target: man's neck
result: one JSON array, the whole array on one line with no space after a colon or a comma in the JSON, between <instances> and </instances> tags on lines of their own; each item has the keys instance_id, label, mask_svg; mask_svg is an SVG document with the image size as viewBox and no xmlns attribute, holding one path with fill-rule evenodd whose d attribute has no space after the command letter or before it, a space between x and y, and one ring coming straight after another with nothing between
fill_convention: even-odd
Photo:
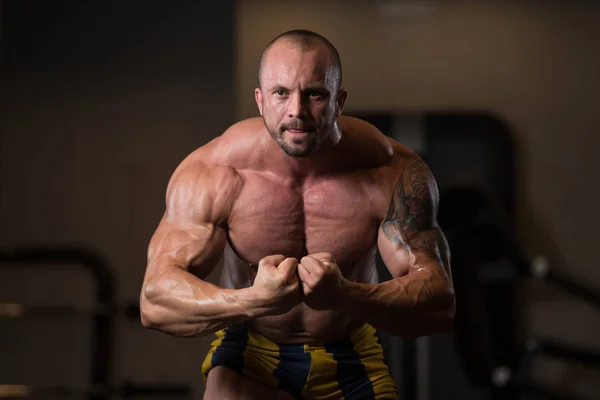
<instances>
[{"instance_id":1,"label":"man's neck","mask_svg":"<svg viewBox=\"0 0 600 400\"><path fill-rule=\"evenodd\" d=\"M315 177L320 174L330 171L335 167L338 156L336 147L341 140L342 135L338 130L327 134L313 153L305 157L294 157L287 155L276 141L271 138L267 131L265 134L270 162L268 164L273 173L300 183Z\"/></svg>"}]
</instances>

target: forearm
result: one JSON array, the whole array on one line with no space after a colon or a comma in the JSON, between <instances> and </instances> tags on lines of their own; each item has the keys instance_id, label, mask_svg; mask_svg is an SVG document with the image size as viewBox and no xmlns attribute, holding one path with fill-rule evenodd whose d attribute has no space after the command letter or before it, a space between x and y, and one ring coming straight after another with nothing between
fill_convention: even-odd
<instances>
[{"instance_id":1,"label":"forearm","mask_svg":"<svg viewBox=\"0 0 600 400\"><path fill-rule=\"evenodd\" d=\"M343 289L344 293L343 307L379 330L383 331L395 336L406 337L413 337L429 335L444 332L451 328L454 312L454 295L447 281L442 278L432 278L426 270L414 272L408 275L378 284L367 284L345 281Z\"/></svg>"},{"instance_id":2,"label":"forearm","mask_svg":"<svg viewBox=\"0 0 600 400\"><path fill-rule=\"evenodd\" d=\"M255 297L252 288L234 289L224 289L205 281L175 266L159 277L151 279L144 284L140 301L142 320L144 326L178 336L184 336L193 337L208 334L231 325L237 324L256 317L261 311L260 301Z\"/></svg>"}]
</instances>

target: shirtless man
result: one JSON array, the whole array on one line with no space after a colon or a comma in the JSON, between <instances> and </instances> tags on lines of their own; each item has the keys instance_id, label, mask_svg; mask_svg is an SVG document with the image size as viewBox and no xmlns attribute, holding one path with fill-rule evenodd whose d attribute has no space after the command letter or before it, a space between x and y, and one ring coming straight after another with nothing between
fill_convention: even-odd
<instances>
[{"instance_id":1,"label":"shirtless man","mask_svg":"<svg viewBox=\"0 0 600 400\"><path fill-rule=\"evenodd\" d=\"M201 369L206 380L205 399L286 399L300 398L397 399L397 390L386 366L376 332L381 331L405 338L449 331L455 310L447 244L436 219L438 200L437 184L425 164L410 150L387 137L365 121L341 115L347 93L341 86L341 66L336 49L324 38L312 32L297 30L281 34L266 47L259 67L259 86L254 93L261 117L241 121L187 157L174 172L167 189L165 213L149 245L147 269L141 293L142 325L177 336L191 337L213 333L217 335ZM379 284L375 264L377 248L393 279ZM222 257L223 268L219 287L204 280Z\"/></svg>"}]
</instances>

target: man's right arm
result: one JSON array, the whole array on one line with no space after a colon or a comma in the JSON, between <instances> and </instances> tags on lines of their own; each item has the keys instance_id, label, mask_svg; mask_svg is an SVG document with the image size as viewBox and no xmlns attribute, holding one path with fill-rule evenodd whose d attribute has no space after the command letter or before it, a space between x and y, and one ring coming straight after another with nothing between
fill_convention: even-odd
<instances>
[{"instance_id":1,"label":"man's right arm","mask_svg":"<svg viewBox=\"0 0 600 400\"><path fill-rule=\"evenodd\" d=\"M226 225L232 201L242 185L235 171L226 167L216 167L198 164L179 167L173 175L167 190L165 213L149 244L147 266L140 297L141 320L144 326L178 336L196 336L210 333L223 328L255 317L260 308L260 303L251 287L242 289L224 289L203 280L215 267L221 258L226 242Z\"/></svg>"}]
</instances>

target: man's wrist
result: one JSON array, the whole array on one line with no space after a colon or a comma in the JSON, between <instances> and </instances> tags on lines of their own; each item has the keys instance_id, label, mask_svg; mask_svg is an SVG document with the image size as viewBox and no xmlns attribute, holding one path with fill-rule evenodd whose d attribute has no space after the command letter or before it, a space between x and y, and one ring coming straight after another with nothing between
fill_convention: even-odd
<instances>
[{"instance_id":1,"label":"man's wrist","mask_svg":"<svg viewBox=\"0 0 600 400\"><path fill-rule=\"evenodd\" d=\"M351 281L345 278L343 278L341 282L338 296L338 308L356 313L359 309L361 304L361 299L364 299L368 290L365 284Z\"/></svg>"},{"instance_id":2,"label":"man's wrist","mask_svg":"<svg viewBox=\"0 0 600 400\"><path fill-rule=\"evenodd\" d=\"M251 287L238 289L228 289L225 294L229 302L239 311L240 315L246 319L254 319L264 314L265 308L265 301L257 294L255 288Z\"/></svg>"},{"instance_id":3,"label":"man's wrist","mask_svg":"<svg viewBox=\"0 0 600 400\"><path fill-rule=\"evenodd\" d=\"M240 308L249 319L257 318L266 315L268 307L267 301L253 285L249 287L235 290L236 295Z\"/></svg>"}]
</instances>

